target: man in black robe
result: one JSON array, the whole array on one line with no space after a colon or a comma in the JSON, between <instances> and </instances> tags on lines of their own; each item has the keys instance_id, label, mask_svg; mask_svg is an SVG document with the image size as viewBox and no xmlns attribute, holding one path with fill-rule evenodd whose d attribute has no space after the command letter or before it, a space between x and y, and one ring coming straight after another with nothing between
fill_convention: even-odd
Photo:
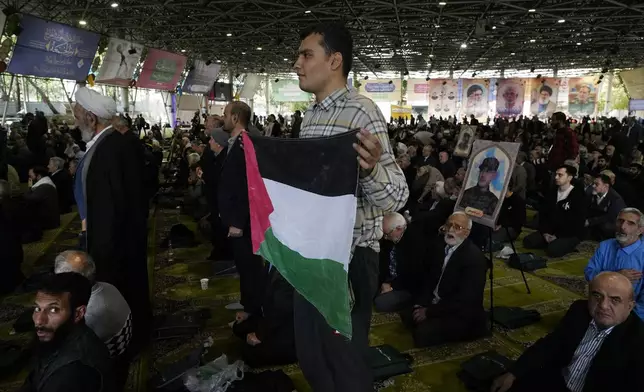
<instances>
[{"instance_id":1,"label":"man in black robe","mask_svg":"<svg viewBox=\"0 0 644 392\"><path fill-rule=\"evenodd\" d=\"M146 215L141 163L129 138L114 130L111 124L116 111L116 105L113 100L87 88L82 87L77 90L74 111L76 122L87 142L87 151L78 164L74 191L82 221L83 235L86 239L85 244L97 267L96 279L113 284L123 295L130 306L133 317L133 339L130 346L137 350L143 344L151 317L147 263L147 244Z\"/></svg>"}]
</instances>

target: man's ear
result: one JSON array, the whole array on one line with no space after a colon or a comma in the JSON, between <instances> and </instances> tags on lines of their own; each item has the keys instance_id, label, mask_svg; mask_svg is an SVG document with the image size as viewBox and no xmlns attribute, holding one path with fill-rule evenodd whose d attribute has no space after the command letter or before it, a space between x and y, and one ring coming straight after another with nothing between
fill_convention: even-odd
<instances>
[{"instance_id":1,"label":"man's ear","mask_svg":"<svg viewBox=\"0 0 644 392\"><path fill-rule=\"evenodd\" d=\"M74 322L75 323L77 323L83 319L86 313L86 307L87 306L83 305L76 308L73 316Z\"/></svg>"},{"instance_id":2,"label":"man's ear","mask_svg":"<svg viewBox=\"0 0 644 392\"><path fill-rule=\"evenodd\" d=\"M340 52L336 52L331 55L332 57L331 67L333 71L335 71L342 66L343 57L341 53Z\"/></svg>"}]
</instances>

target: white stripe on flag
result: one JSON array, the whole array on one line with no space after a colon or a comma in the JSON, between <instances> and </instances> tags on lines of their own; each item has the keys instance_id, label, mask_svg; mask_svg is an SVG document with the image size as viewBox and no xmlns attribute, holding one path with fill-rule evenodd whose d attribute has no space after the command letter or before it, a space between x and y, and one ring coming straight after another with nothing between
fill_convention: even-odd
<instances>
[{"instance_id":1,"label":"white stripe on flag","mask_svg":"<svg viewBox=\"0 0 644 392\"><path fill-rule=\"evenodd\" d=\"M342 263L347 271L349 262L357 205L357 199L353 194L334 197L323 196L268 179L263 179L265 186L274 208L269 218L274 235L279 241L290 249L299 253L307 259L328 259Z\"/></svg>"}]
</instances>

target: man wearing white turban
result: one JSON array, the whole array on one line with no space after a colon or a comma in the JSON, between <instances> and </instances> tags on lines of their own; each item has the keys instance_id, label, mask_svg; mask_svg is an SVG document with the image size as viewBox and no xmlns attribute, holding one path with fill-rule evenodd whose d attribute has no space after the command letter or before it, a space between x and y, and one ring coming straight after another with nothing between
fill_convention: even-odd
<instances>
[{"instance_id":1,"label":"man wearing white turban","mask_svg":"<svg viewBox=\"0 0 644 392\"><path fill-rule=\"evenodd\" d=\"M86 87L79 87L75 95L76 103L72 112L86 142L86 153L79 162L76 171L74 192L82 222L81 245L94 259L96 266L96 279L114 285L126 299L131 309L133 318L133 345L142 342L137 337L145 334L150 317L147 265L147 233L146 226L147 206L144 199L143 178L142 172L144 168L127 138L112 127L112 121L117 112L114 100Z\"/></svg>"}]
</instances>

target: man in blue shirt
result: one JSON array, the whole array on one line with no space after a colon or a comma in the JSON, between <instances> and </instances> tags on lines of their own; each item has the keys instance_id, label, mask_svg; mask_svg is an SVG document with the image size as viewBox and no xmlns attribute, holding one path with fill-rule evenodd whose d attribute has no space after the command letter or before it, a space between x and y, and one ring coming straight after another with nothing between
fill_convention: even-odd
<instances>
[{"instance_id":1,"label":"man in blue shirt","mask_svg":"<svg viewBox=\"0 0 644 392\"><path fill-rule=\"evenodd\" d=\"M615 238L601 242L599 247L590 260L584 272L587 281L593 280L595 276L604 271L611 271L618 272L626 277L632 282L636 301L635 312L640 318L644 320L644 292L642 288L642 273L644 269L644 244L641 239L644 229L644 214L636 208L625 208L619 213L616 223L616 233Z\"/></svg>"}]
</instances>

